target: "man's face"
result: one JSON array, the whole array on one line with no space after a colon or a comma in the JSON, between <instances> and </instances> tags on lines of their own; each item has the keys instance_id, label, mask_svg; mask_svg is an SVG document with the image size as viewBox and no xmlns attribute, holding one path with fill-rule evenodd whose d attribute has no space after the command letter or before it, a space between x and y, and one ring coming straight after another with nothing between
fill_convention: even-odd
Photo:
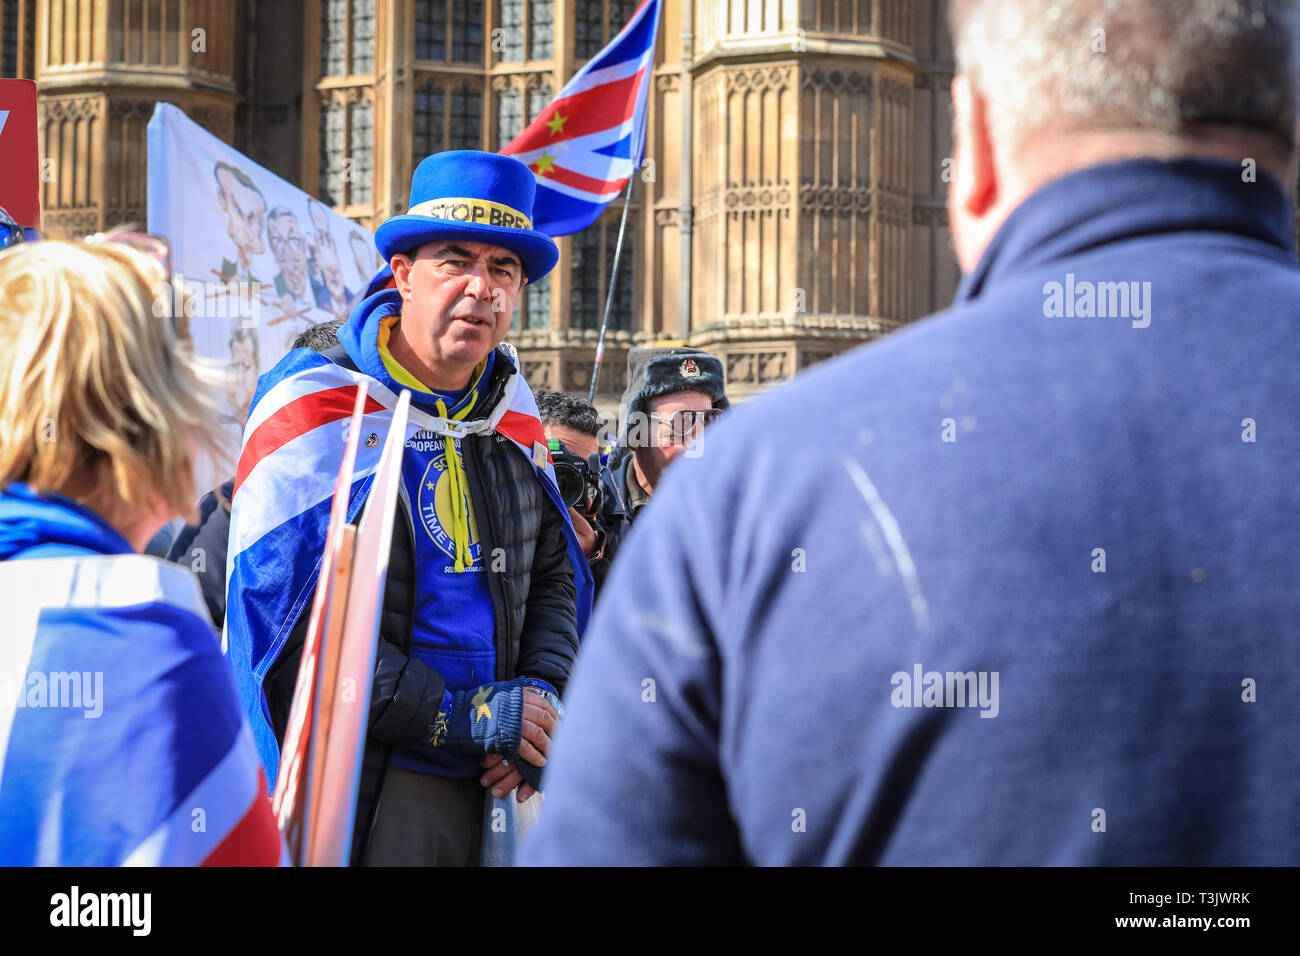
<instances>
[{"instance_id":1,"label":"man's face","mask_svg":"<svg viewBox=\"0 0 1300 956\"><path fill-rule=\"evenodd\" d=\"M217 174L220 185L219 200L228 217L228 234L247 259L264 251L262 235L266 209L265 201L258 191L240 183L232 172L223 169Z\"/></svg>"},{"instance_id":2,"label":"man's face","mask_svg":"<svg viewBox=\"0 0 1300 956\"><path fill-rule=\"evenodd\" d=\"M562 442L568 451L585 459L591 455L599 453L599 446L595 436L578 431L570 427L560 424L547 424L542 427L548 440L556 439Z\"/></svg>"},{"instance_id":3,"label":"man's face","mask_svg":"<svg viewBox=\"0 0 1300 956\"><path fill-rule=\"evenodd\" d=\"M226 380L226 393L233 415L242 423L246 422L253 397L256 391L258 372L254 346L250 340L236 340L231 347L230 363Z\"/></svg>"},{"instance_id":4,"label":"man's face","mask_svg":"<svg viewBox=\"0 0 1300 956\"><path fill-rule=\"evenodd\" d=\"M712 399L704 393L693 391L682 391L659 396L650 400L647 407L650 418L645 429L649 443L647 447L640 447L635 450L638 465L642 473L652 486L657 484L668 465L683 452L689 443L698 438L703 426L699 423L689 434L675 435L672 423L673 416L680 411L703 411L713 408Z\"/></svg>"},{"instance_id":5,"label":"man's face","mask_svg":"<svg viewBox=\"0 0 1300 956\"><path fill-rule=\"evenodd\" d=\"M392 260L394 275L404 300L401 319L403 335L425 362L435 367L475 365L504 340L509 330L514 304L523 282L521 261L516 254L496 245L462 240L426 242L410 255L396 254Z\"/></svg>"},{"instance_id":6,"label":"man's face","mask_svg":"<svg viewBox=\"0 0 1300 956\"><path fill-rule=\"evenodd\" d=\"M322 249L321 266L327 287L333 299L340 300L345 297L345 285L336 251L331 239L326 248Z\"/></svg>"},{"instance_id":7,"label":"man's face","mask_svg":"<svg viewBox=\"0 0 1300 956\"><path fill-rule=\"evenodd\" d=\"M316 207L312 207L311 213L315 228L314 243L317 262L332 298L338 301L344 299L345 289L337 248L329 228L329 222L322 210L318 215Z\"/></svg>"},{"instance_id":8,"label":"man's face","mask_svg":"<svg viewBox=\"0 0 1300 956\"><path fill-rule=\"evenodd\" d=\"M314 231L319 234L329 232L329 217L326 208L318 202L313 201L309 203L309 215L312 221Z\"/></svg>"},{"instance_id":9,"label":"man's face","mask_svg":"<svg viewBox=\"0 0 1300 956\"><path fill-rule=\"evenodd\" d=\"M270 247L290 288L299 294L304 291L307 274L306 265L305 246L295 216L287 214L269 220L267 227Z\"/></svg>"},{"instance_id":10,"label":"man's face","mask_svg":"<svg viewBox=\"0 0 1300 956\"><path fill-rule=\"evenodd\" d=\"M359 275L363 280L368 281L376 271L377 267L374 262L373 255L363 239L354 235L350 236L350 244Z\"/></svg>"}]
</instances>

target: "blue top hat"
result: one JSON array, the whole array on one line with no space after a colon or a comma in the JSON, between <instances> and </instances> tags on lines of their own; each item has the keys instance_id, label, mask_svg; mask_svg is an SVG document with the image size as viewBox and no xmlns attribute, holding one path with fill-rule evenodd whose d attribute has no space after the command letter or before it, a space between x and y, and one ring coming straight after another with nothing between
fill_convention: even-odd
<instances>
[{"instance_id":1,"label":"blue top hat","mask_svg":"<svg viewBox=\"0 0 1300 956\"><path fill-rule=\"evenodd\" d=\"M421 162L413 174L409 213L392 217L381 224L375 232L376 247L387 261L397 254L405 254L430 241L460 239L497 245L519 255L529 284L534 284L553 269L558 259L558 249L551 236L533 229L531 221L536 187L534 175L526 165L512 157L475 150L460 150L435 153Z\"/></svg>"}]
</instances>

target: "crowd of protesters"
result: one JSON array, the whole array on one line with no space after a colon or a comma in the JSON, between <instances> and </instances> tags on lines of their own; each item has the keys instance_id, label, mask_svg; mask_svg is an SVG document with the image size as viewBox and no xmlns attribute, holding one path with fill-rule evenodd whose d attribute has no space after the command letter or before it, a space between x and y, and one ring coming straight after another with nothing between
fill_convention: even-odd
<instances>
[{"instance_id":1,"label":"crowd of protesters","mask_svg":"<svg viewBox=\"0 0 1300 956\"><path fill-rule=\"evenodd\" d=\"M467 150L434 154L416 168L408 212L381 223L375 241L393 277L339 321L311 328L259 383L241 451L203 448L229 462L231 478L195 503L194 460L215 429L208 377L152 300L165 271L147 237L62 243L4 224L14 248L1 252L0 578L11 628L0 655L0 864L275 863L283 856L269 805L315 592L350 402L321 398L368 388L366 427L384 435L400 393L411 393L398 514L388 563L352 849L355 865L477 865L484 856L486 798L547 796L522 852L524 863L1296 864L1300 668L1296 668L1300 325L1293 203L1300 26L1292 3L1071 0L1045 18L1026 0L955 0L955 159L947 212L964 278L952 308L731 410L721 359L686 346L631 349L617 427L582 397L529 387L508 336L517 295L556 266L555 240L533 228L534 174L515 158ZM82 712L32 701L32 687L83 674ZM187 810L198 792L218 794L220 825L192 831ZM364 476L349 489L349 519L364 515L372 488ZM1109 26L1104 57L1088 41L1103 13Z\"/></svg>"},{"instance_id":2,"label":"crowd of protesters","mask_svg":"<svg viewBox=\"0 0 1300 956\"><path fill-rule=\"evenodd\" d=\"M323 430L314 397L365 382L379 405L405 389L415 396L402 467L403 492L389 560L352 850L355 864L472 865L481 860L485 792L525 802L537 791L591 604L595 573L602 577L635 509L604 508L602 486L626 485L603 445L602 418L581 398L542 391L535 400L505 339L518 290L553 269L558 254L553 239L524 226L474 226L413 212L384 224L376 238L392 266L393 282L364 299L349 321L312 326L259 384L244 444L232 477L191 505L196 449L184 435L216 435L201 370L155 300L149 270L165 278L166 243L134 234L89 244L31 240L0 260L16 321L7 393L0 531L7 580L49 575L35 559L65 555L66 573L81 581L108 570L140 578L125 594L163 592L170 597L129 613L164 616L210 667L223 648L219 735L248 723L229 743L260 784L239 795L265 815L267 781L274 781L298 674L340 451L336 435ZM26 753L56 711L27 708L6 749L6 821L16 835L7 858L20 863L128 862L153 845L165 816L136 809L143 830L127 830L114 846L37 841L36 833L65 825L62 792L95 765L109 786L111 758L127 745L116 722L70 738L39 762ZM655 476L712 418L688 409L726 405L719 360L697 350L671 349L645 367L644 349L635 352L628 401L632 417L646 419L636 454L663 447L646 471ZM532 174L515 159L461 150L432 156L415 173L412 207L443 200L452 189L465 201L512 207L527 224L533 199ZM76 655L78 630L40 603L48 589L35 588L29 653L44 665ZM173 808L190 796L160 774L149 798ZM270 418L279 438L264 455L257 429ZM159 859L203 861L197 846L188 854L173 846ZM103 562L100 557L140 552L169 559ZM351 501L354 519L364 508L369 484L360 482ZM158 390L191 398L161 409ZM392 413L390 403L366 419L379 428ZM203 734L206 722L189 714L192 733ZM37 348L51 336L68 352ZM642 477L637 507L654 485ZM227 847L221 860L250 862ZM183 827L168 836L186 844Z\"/></svg>"}]
</instances>

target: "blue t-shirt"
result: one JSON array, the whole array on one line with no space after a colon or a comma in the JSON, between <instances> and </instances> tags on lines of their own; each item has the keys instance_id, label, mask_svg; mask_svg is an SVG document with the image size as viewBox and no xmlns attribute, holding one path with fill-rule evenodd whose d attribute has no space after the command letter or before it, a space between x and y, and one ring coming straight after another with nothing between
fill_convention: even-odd
<instances>
[{"instance_id":1,"label":"blue t-shirt","mask_svg":"<svg viewBox=\"0 0 1300 956\"><path fill-rule=\"evenodd\" d=\"M477 521L466 488L461 490L468 522L468 557L463 571L457 571L453 508L455 482L448 472L447 439L424 429L408 440L402 466L402 492L412 524L416 588L412 629L412 655L439 673L452 693L495 680L496 660L494 611ZM454 777L472 777L480 771L478 758L450 753L429 754L427 750L399 749L393 753L392 764L407 769ZM477 386L488 379L492 364L490 359L468 387L457 392L436 392L419 396L428 405L430 397L441 400L448 418L468 418L477 397ZM459 441L451 440L463 476L465 459Z\"/></svg>"}]
</instances>

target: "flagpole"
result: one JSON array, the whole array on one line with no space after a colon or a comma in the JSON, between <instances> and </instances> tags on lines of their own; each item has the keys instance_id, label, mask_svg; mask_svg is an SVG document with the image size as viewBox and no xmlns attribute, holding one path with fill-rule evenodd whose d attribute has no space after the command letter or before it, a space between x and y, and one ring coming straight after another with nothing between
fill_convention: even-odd
<instances>
[{"instance_id":1,"label":"flagpole","mask_svg":"<svg viewBox=\"0 0 1300 956\"><path fill-rule=\"evenodd\" d=\"M628 212L629 205L637 170L634 168L628 180L627 189L624 196L624 203L605 305L589 391L588 402L594 404L594 400L600 368L602 362L608 321L611 310Z\"/></svg>"}]
</instances>

